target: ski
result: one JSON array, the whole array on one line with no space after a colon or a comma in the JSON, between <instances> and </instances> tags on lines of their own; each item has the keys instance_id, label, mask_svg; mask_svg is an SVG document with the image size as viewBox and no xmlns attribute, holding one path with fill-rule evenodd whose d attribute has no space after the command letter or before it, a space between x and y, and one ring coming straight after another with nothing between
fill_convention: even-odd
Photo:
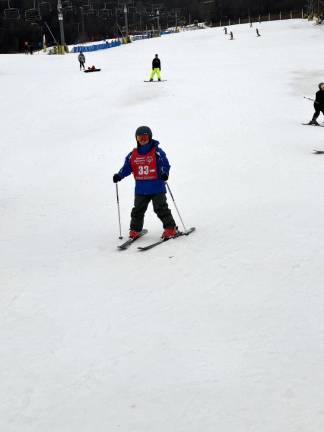
<instances>
[{"instance_id":1,"label":"ski","mask_svg":"<svg viewBox=\"0 0 324 432\"><path fill-rule=\"evenodd\" d=\"M158 241L147 246L142 247L138 247L138 250L141 251L146 251L155 247L169 240L177 238L181 236L188 235L194 231L195 231L196 228L194 227L182 232L181 231L174 237L168 239L168 238L165 239L163 238Z\"/></svg>"},{"instance_id":2,"label":"ski","mask_svg":"<svg viewBox=\"0 0 324 432\"><path fill-rule=\"evenodd\" d=\"M144 82L165 82L168 80L163 80L165 79L158 81L154 80L156 81L144 80Z\"/></svg>"},{"instance_id":3,"label":"ski","mask_svg":"<svg viewBox=\"0 0 324 432\"><path fill-rule=\"evenodd\" d=\"M315 154L324 154L324 150L320 150L314 149L313 152Z\"/></svg>"},{"instance_id":4,"label":"ski","mask_svg":"<svg viewBox=\"0 0 324 432\"><path fill-rule=\"evenodd\" d=\"M319 124L317 125L312 124L308 123L302 123L302 125L305 125L319 127L317 126L322 127L324 127L324 125Z\"/></svg>"},{"instance_id":5,"label":"ski","mask_svg":"<svg viewBox=\"0 0 324 432\"><path fill-rule=\"evenodd\" d=\"M144 235L149 231L147 229L143 229L138 237L134 238L129 238L127 241L120 245L118 245L118 249L121 250L126 250L131 244Z\"/></svg>"}]
</instances>

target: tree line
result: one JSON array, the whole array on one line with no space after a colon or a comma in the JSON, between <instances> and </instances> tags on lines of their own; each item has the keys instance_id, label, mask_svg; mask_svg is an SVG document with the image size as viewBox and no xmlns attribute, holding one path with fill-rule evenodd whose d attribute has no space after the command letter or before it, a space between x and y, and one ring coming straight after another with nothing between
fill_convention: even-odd
<instances>
[{"instance_id":1,"label":"tree line","mask_svg":"<svg viewBox=\"0 0 324 432\"><path fill-rule=\"evenodd\" d=\"M310 0L166 0L162 1L110 0L61 0L63 9L65 40L67 44L118 37L124 35L127 30L132 33L162 29L205 21L212 25L226 19L235 20L239 18L254 17L271 13L287 12L302 8L306 11L309 6ZM60 39L60 35L57 12L57 0L2 0L0 4L0 53L22 51L26 41L33 45L35 49L41 47L44 34L48 44L53 45ZM127 9L127 17L128 25L126 30L125 23L125 4Z\"/></svg>"}]
</instances>

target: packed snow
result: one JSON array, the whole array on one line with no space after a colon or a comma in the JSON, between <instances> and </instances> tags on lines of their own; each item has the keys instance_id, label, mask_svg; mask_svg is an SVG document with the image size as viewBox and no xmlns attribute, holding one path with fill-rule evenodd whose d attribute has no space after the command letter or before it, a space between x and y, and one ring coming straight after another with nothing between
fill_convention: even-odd
<instances>
[{"instance_id":1,"label":"packed snow","mask_svg":"<svg viewBox=\"0 0 324 432\"><path fill-rule=\"evenodd\" d=\"M1 132L0 205L0 267L1 287L0 332L0 430L4 432L322 432L324 428L324 205L323 182L324 156L311 154L314 148L324 148L324 129L300 125L313 117L313 103L302 96L314 97L319 82L324 81L323 28L300 19L230 27L235 36L232 42L220 27L165 36L86 54L86 65L101 68L101 73L80 73L76 54L56 56L41 55L0 55ZM186 227L196 226L196 232L143 253L136 248L158 240L163 228L150 205L144 224L150 232L126 251L117 251L119 231L115 186L111 180L135 144L134 132L139 125L149 125L171 163L169 184ZM119 183L122 232L127 239L135 182L130 176ZM155 53L161 58L163 83L146 83ZM170 196L168 201L179 228L183 228ZM258 26L262 37L255 37Z\"/></svg>"}]
</instances>

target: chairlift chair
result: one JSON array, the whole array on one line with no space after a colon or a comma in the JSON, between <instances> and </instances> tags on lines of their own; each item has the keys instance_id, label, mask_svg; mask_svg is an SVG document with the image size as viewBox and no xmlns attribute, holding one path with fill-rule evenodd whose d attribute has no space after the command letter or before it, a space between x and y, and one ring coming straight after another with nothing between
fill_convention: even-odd
<instances>
[{"instance_id":1,"label":"chairlift chair","mask_svg":"<svg viewBox=\"0 0 324 432\"><path fill-rule=\"evenodd\" d=\"M26 9L25 12L25 20L28 21L35 22L40 20L41 18L39 9L36 6L36 0L34 0L33 8Z\"/></svg>"},{"instance_id":2,"label":"chairlift chair","mask_svg":"<svg viewBox=\"0 0 324 432\"><path fill-rule=\"evenodd\" d=\"M50 3L46 1L43 1L39 3L39 7L41 15L41 16L45 16L49 14L51 12L52 8Z\"/></svg>"},{"instance_id":3,"label":"chairlift chair","mask_svg":"<svg viewBox=\"0 0 324 432\"><path fill-rule=\"evenodd\" d=\"M62 9L67 8L67 9L72 8L72 1L70 0L66 0L62 1Z\"/></svg>"},{"instance_id":4,"label":"chairlift chair","mask_svg":"<svg viewBox=\"0 0 324 432\"><path fill-rule=\"evenodd\" d=\"M108 18L112 16L112 11L113 13L112 9L108 9L107 6L107 5L105 2L104 8L98 10L98 13L99 17L104 18Z\"/></svg>"},{"instance_id":5,"label":"chairlift chair","mask_svg":"<svg viewBox=\"0 0 324 432\"><path fill-rule=\"evenodd\" d=\"M8 9L4 9L4 20L18 20L21 18L19 9L15 8L6 8Z\"/></svg>"},{"instance_id":6,"label":"chairlift chair","mask_svg":"<svg viewBox=\"0 0 324 432\"><path fill-rule=\"evenodd\" d=\"M83 15L87 16L89 15L93 15L95 14L95 10L92 5L90 0L85 0L81 3L80 7Z\"/></svg>"},{"instance_id":7,"label":"chairlift chair","mask_svg":"<svg viewBox=\"0 0 324 432\"><path fill-rule=\"evenodd\" d=\"M39 10L35 8L33 8L25 10L25 20L27 21L31 21L33 22L38 21L41 19L40 15Z\"/></svg>"},{"instance_id":8,"label":"chairlift chair","mask_svg":"<svg viewBox=\"0 0 324 432\"><path fill-rule=\"evenodd\" d=\"M12 8L10 4L10 0L8 0L8 8L4 9L4 19L7 20L19 20L20 18L20 10L17 8Z\"/></svg>"},{"instance_id":9,"label":"chairlift chair","mask_svg":"<svg viewBox=\"0 0 324 432\"><path fill-rule=\"evenodd\" d=\"M62 2L62 7L63 13L73 12L73 8L72 1L70 0L66 0Z\"/></svg>"}]
</instances>

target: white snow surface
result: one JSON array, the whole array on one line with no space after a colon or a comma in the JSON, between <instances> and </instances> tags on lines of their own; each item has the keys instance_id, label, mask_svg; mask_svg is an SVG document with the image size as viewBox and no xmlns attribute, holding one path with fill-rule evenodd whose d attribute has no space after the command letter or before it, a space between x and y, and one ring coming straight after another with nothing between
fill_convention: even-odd
<instances>
[{"instance_id":1,"label":"white snow surface","mask_svg":"<svg viewBox=\"0 0 324 432\"><path fill-rule=\"evenodd\" d=\"M318 83L324 81L323 28L298 20L232 26L235 40L230 42L221 27L166 36L86 55L86 65L101 67L101 73L86 74L79 72L77 56L0 55L1 132L0 153L0 272L1 281L0 338L0 431L6 432L322 432L324 428L324 199L323 188L324 156L311 154L314 147L324 148L324 129L300 125L311 118L314 106L302 96L314 96ZM137 252L137 247L158 240L163 228L150 205L144 222L149 233L126 251L118 251L118 224L116 198L112 175L120 169L128 152L135 146L135 128L148 124L172 163L169 184L186 227L197 226L194 234L168 242L146 253ZM119 183L123 236L127 238L135 181L130 177ZM147 84L153 54L160 54L164 83ZM169 195L168 201L180 228L182 227ZM258 27L263 35L257 39L254 27Z\"/></svg>"}]
</instances>

